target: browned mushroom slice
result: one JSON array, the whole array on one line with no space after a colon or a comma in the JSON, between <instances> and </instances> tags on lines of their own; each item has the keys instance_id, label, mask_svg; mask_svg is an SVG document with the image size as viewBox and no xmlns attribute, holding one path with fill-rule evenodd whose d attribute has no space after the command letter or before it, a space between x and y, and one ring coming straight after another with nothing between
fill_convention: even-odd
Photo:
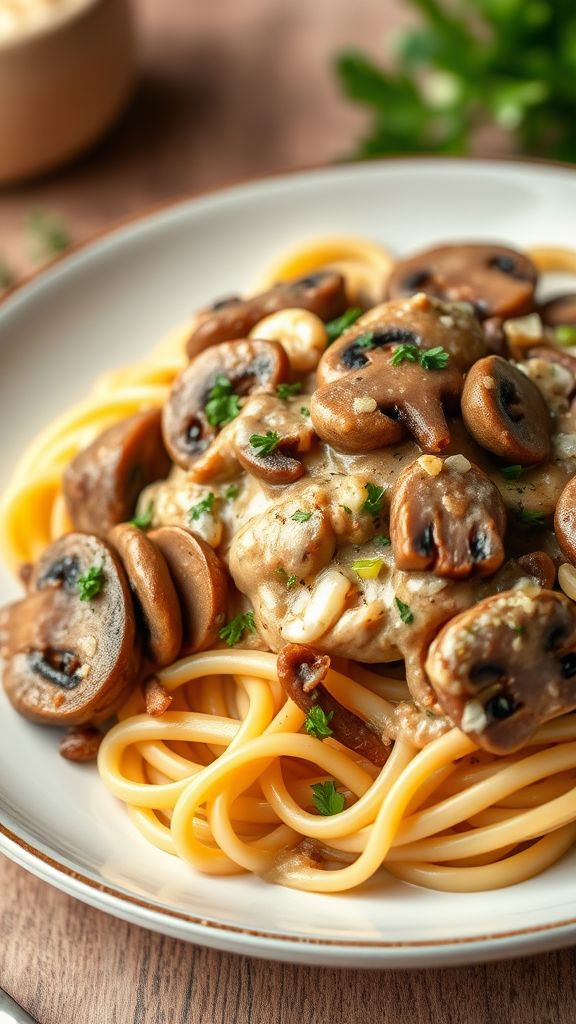
<instances>
[{"instance_id":1,"label":"browned mushroom slice","mask_svg":"<svg viewBox=\"0 0 576 1024\"><path fill-rule=\"evenodd\" d=\"M541 318L544 324L551 327L564 326L576 326L576 294L572 293L558 296L544 303L539 310Z\"/></svg>"},{"instance_id":2,"label":"browned mushroom slice","mask_svg":"<svg viewBox=\"0 0 576 1024\"><path fill-rule=\"evenodd\" d=\"M178 526L165 526L150 532L148 536L160 550L168 565L181 605L184 635L183 642L183 653L193 653L204 649L216 640L219 631L225 620L228 583L227 573L223 563L208 544L185 528Z\"/></svg>"},{"instance_id":3,"label":"browned mushroom slice","mask_svg":"<svg viewBox=\"0 0 576 1024\"><path fill-rule=\"evenodd\" d=\"M519 565L526 573L530 577L541 587L547 589L551 589L554 585L556 578L556 567L553 560L546 551L536 550L521 556L517 559Z\"/></svg>"},{"instance_id":4,"label":"browned mushroom slice","mask_svg":"<svg viewBox=\"0 0 576 1024\"><path fill-rule=\"evenodd\" d=\"M392 491L390 513L390 535L396 566L405 571L430 569L437 576L463 580L473 574L490 575L498 569L504 560L503 538L506 524L505 506L497 488L483 472L462 456L453 456L444 462L439 472L433 476L426 468L426 457L411 464L400 475Z\"/></svg>"},{"instance_id":5,"label":"browned mushroom slice","mask_svg":"<svg viewBox=\"0 0 576 1024\"><path fill-rule=\"evenodd\" d=\"M138 528L129 524L120 524L110 532L109 539L120 556L136 599L136 607L141 613L143 629L145 636L145 652L154 666L169 665L179 654L182 644L182 620L179 602L165 559L156 545Z\"/></svg>"},{"instance_id":6,"label":"browned mushroom slice","mask_svg":"<svg viewBox=\"0 0 576 1024\"><path fill-rule=\"evenodd\" d=\"M505 754L516 749L528 740L540 724L576 707L576 606L561 593L535 588L532 592L519 589L492 596L452 619L441 631L431 646L426 663L426 670L440 704L454 723L484 748L496 754Z\"/></svg>"},{"instance_id":7,"label":"browned mushroom slice","mask_svg":"<svg viewBox=\"0 0 576 1024\"><path fill-rule=\"evenodd\" d=\"M101 721L110 715L125 698L135 679L139 666L134 614L129 587L120 561L111 548L95 536L71 532L46 550L35 568L28 597L3 611L2 638L5 657L4 685L10 701L24 716L50 724L82 724Z\"/></svg>"},{"instance_id":8,"label":"browned mushroom slice","mask_svg":"<svg viewBox=\"0 0 576 1024\"><path fill-rule=\"evenodd\" d=\"M261 420L247 416L239 425L235 440L235 449L238 460L247 472L271 484L287 484L299 479L304 473L304 464L296 457L301 448L303 435L295 430L288 434L282 436L276 431L271 430L261 434Z\"/></svg>"},{"instance_id":9,"label":"browned mushroom slice","mask_svg":"<svg viewBox=\"0 0 576 1024\"><path fill-rule=\"evenodd\" d=\"M184 468L190 468L210 445L221 427L232 420L240 411L239 398L262 391L274 390L278 384L288 379L290 367L288 358L282 346L276 342L253 340L238 340L221 344L197 356L175 382L163 411L163 431L166 445L174 461Z\"/></svg>"},{"instance_id":10,"label":"browned mushroom slice","mask_svg":"<svg viewBox=\"0 0 576 1024\"><path fill-rule=\"evenodd\" d=\"M375 349L366 351L366 365L361 369L321 387L313 394L310 404L311 417L317 435L336 449L345 452L365 452L395 443L403 436L405 427L426 452L439 452L450 444L450 435L443 406L456 406L463 388L463 376L459 369L449 362L445 368L428 370L415 361L393 365L394 350Z\"/></svg>"},{"instance_id":11,"label":"browned mushroom slice","mask_svg":"<svg viewBox=\"0 0 576 1024\"><path fill-rule=\"evenodd\" d=\"M388 283L388 295L392 299L422 291L445 300L470 302L481 317L496 317L508 318L530 312L534 307L534 293L537 280L537 269L524 254L502 246L489 244L466 244L458 243L425 250L397 263Z\"/></svg>"},{"instance_id":12,"label":"browned mushroom slice","mask_svg":"<svg viewBox=\"0 0 576 1024\"><path fill-rule=\"evenodd\" d=\"M96 760L103 735L99 730L91 726L86 726L79 728L73 728L62 738L59 744L59 753L63 758L78 763L86 763Z\"/></svg>"},{"instance_id":13,"label":"browned mushroom slice","mask_svg":"<svg viewBox=\"0 0 576 1024\"><path fill-rule=\"evenodd\" d=\"M465 382L461 405L463 418L468 430L480 445L500 458L513 464L528 465L544 462L550 454L550 417L545 401L536 385L508 361L498 356L489 356L476 363L469 372Z\"/></svg>"},{"instance_id":14,"label":"browned mushroom slice","mask_svg":"<svg viewBox=\"0 0 576 1024\"><path fill-rule=\"evenodd\" d=\"M576 564L576 477L572 477L566 484L557 502L554 519L554 528L557 541L562 551L572 564Z\"/></svg>"},{"instance_id":15,"label":"browned mushroom slice","mask_svg":"<svg viewBox=\"0 0 576 1024\"><path fill-rule=\"evenodd\" d=\"M332 345L324 353L319 364L317 374L318 385L323 385L355 370L361 370L368 365L370 353L382 349L391 350L402 344L408 344L424 350L440 347L449 353L453 365L464 371L488 352L481 325L472 311L445 303L421 293L410 298L382 304L368 311Z\"/></svg>"},{"instance_id":16,"label":"browned mushroom slice","mask_svg":"<svg viewBox=\"0 0 576 1024\"><path fill-rule=\"evenodd\" d=\"M114 425L105 431L70 463L64 475L63 490L68 511L76 528L105 536L111 527L132 517L139 494L148 484L168 476L170 461L162 439L160 410L154 409L138 413Z\"/></svg>"},{"instance_id":17,"label":"browned mushroom slice","mask_svg":"<svg viewBox=\"0 0 576 1024\"><path fill-rule=\"evenodd\" d=\"M277 661L278 677L287 694L307 716L314 707L320 708L325 715L332 734L336 740L378 766L382 766L389 756L391 744L385 744L375 727L364 721L335 700L326 688L321 685L330 665L330 658L326 655L321 655L313 648L307 645L289 644L280 651Z\"/></svg>"},{"instance_id":18,"label":"browned mushroom slice","mask_svg":"<svg viewBox=\"0 0 576 1024\"><path fill-rule=\"evenodd\" d=\"M278 284L267 291L246 300L228 301L200 324L189 339L186 351L191 359L207 348L224 341L247 336L254 326L263 318L282 309L295 307L310 310L324 320L330 320L340 315L346 307L345 283L341 275L332 271L321 271L296 280Z\"/></svg>"},{"instance_id":19,"label":"browned mushroom slice","mask_svg":"<svg viewBox=\"0 0 576 1024\"><path fill-rule=\"evenodd\" d=\"M524 352L525 359L538 359L561 366L576 376L576 357L568 352L549 346L537 346Z\"/></svg>"}]
</instances>

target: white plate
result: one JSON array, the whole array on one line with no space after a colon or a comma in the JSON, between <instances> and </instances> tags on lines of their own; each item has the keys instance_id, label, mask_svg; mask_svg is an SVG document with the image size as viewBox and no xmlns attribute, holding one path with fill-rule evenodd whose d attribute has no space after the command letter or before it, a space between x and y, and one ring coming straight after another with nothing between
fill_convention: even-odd
<instances>
[{"instance_id":1,"label":"white plate","mask_svg":"<svg viewBox=\"0 0 576 1024\"><path fill-rule=\"evenodd\" d=\"M5 478L26 441L51 417L84 392L97 372L143 354L162 334L211 297L247 287L267 264L284 250L320 234L354 233L375 238L399 253L446 238L488 238L525 246L545 242L574 245L576 236L576 173L564 168L473 161L398 161L338 167L272 179L178 204L113 233L58 264L7 300L0 309L0 480ZM2 696L0 756L0 849L32 872L86 902L125 919L183 939L223 949L272 958L334 965L385 966L453 964L546 949L576 941L576 855L569 856L540 878L494 893L444 895L402 884L384 874L358 892L339 896L307 894L274 887L247 876L219 879L201 877L166 854L149 847L131 826L121 806L102 788L95 769L75 766L59 758L53 733L20 719ZM17 591L5 572L0 579L2 601Z\"/></svg>"}]
</instances>

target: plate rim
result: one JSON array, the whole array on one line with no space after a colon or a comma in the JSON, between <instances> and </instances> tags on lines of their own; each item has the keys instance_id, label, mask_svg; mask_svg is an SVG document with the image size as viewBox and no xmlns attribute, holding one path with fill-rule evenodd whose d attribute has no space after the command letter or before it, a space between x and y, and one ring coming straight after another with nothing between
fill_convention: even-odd
<instances>
[{"instance_id":1,"label":"plate rim","mask_svg":"<svg viewBox=\"0 0 576 1024\"><path fill-rule=\"evenodd\" d=\"M318 938L269 932L216 921L167 907L162 908L143 898L94 879L39 849L5 824L0 817L0 852L25 870L69 895L109 914L182 940L224 951L272 959L330 966L386 968L453 965L503 959L561 947L576 941L576 918L505 931L459 938L392 941L381 939L367 940ZM0 314L16 299L17 303L40 281L48 280L65 265L116 236L128 234L141 223L199 200L208 199L281 180L294 179L327 171L347 171L377 166L385 173L387 168L409 163L435 163L438 167L464 164L567 172L576 178L576 166L556 161L502 156L494 157L448 157L431 154L375 158L369 161L347 161L332 165L324 163L245 178L212 188L195 190L149 205L140 211L115 220L74 245L44 266L33 271L8 289L0 298Z\"/></svg>"}]
</instances>

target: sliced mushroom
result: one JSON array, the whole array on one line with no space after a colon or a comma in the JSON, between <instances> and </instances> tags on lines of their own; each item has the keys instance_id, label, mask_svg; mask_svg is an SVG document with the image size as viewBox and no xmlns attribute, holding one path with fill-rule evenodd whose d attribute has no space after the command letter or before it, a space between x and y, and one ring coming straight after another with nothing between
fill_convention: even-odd
<instances>
[{"instance_id":1,"label":"sliced mushroom","mask_svg":"<svg viewBox=\"0 0 576 1024\"><path fill-rule=\"evenodd\" d=\"M134 415L110 427L72 461L64 473L63 492L69 514L76 528L105 536L111 527L132 517L140 493L148 484L166 477L170 468L170 460L164 446L161 429L161 411L152 409Z\"/></svg>"},{"instance_id":2,"label":"sliced mushroom","mask_svg":"<svg viewBox=\"0 0 576 1024\"><path fill-rule=\"evenodd\" d=\"M576 476L567 482L558 499L554 519L554 528L557 541L562 551L572 564L576 564Z\"/></svg>"},{"instance_id":3,"label":"sliced mushroom","mask_svg":"<svg viewBox=\"0 0 576 1024\"><path fill-rule=\"evenodd\" d=\"M25 717L50 724L81 724L97 722L109 717L125 699L139 669L135 619L129 587L120 560L107 544L95 536L72 532L46 549L35 568L27 598L4 609L0 630L5 658L4 686L11 702ZM89 572L96 580L90 599L80 599L91 591L80 583Z\"/></svg>"},{"instance_id":4,"label":"sliced mushroom","mask_svg":"<svg viewBox=\"0 0 576 1024\"><path fill-rule=\"evenodd\" d=\"M392 299L422 291L448 301L465 301L471 303L482 318L519 316L534 309L534 293L537 280L537 269L525 255L510 248L489 244L466 244L458 243L425 250L397 263L388 283L388 295Z\"/></svg>"},{"instance_id":5,"label":"sliced mushroom","mask_svg":"<svg viewBox=\"0 0 576 1024\"><path fill-rule=\"evenodd\" d=\"M409 344L425 350L440 346L451 356L451 364L464 371L488 352L481 325L472 310L445 303L421 293L408 298L382 304L368 311L332 345L326 351L319 362L317 378L319 385L323 385L355 370L360 370L368 366L370 354L375 350L392 350L400 344Z\"/></svg>"},{"instance_id":6,"label":"sliced mushroom","mask_svg":"<svg viewBox=\"0 0 576 1024\"><path fill-rule=\"evenodd\" d=\"M235 448L238 460L244 469L252 475L271 484L287 484L299 479L304 473L304 464L296 457L301 448L301 434L296 431L280 436L278 432L270 431L262 432L261 421L254 417L246 417L238 426L235 439ZM265 437L268 433L273 441L274 436L280 438L271 452L266 455L266 449L253 444L253 438Z\"/></svg>"},{"instance_id":7,"label":"sliced mushroom","mask_svg":"<svg viewBox=\"0 0 576 1024\"><path fill-rule=\"evenodd\" d=\"M530 577L541 587L545 589L551 589L554 585L556 578L556 567L552 558L546 551L536 550L521 556L517 559L519 565L526 573Z\"/></svg>"},{"instance_id":8,"label":"sliced mushroom","mask_svg":"<svg viewBox=\"0 0 576 1024\"><path fill-rule=\"evenodd\" d=\"M99 730L91 726L79 727L69 731L61 740L59 744L59 754L66 759L78 763L86 763L96 760L103 735Z\"/></svg>"},{"instance_id":9,"label":"sliced mushroom","mask_svg":"<svg viewBox=\"0 0 576 1024\"><path fill-rule=\"evenodd\" d=\"M220 344L197 356L175 382L163 411L163 431L166 445L174 461L184 468L191 468L196 460L209 448L222 425L237 414L239 408L233 396L244 396L263 391L273 391L278 384L288 379L290 368L288 357L281 345L273 341L239 340ZM231 406L220 410L220 422L213 422L217 417L210 417L210 396L218 383L224 380L230 387Z\"/></svg>"},{"instance_id":10,"label":"sliced mushroom","mask_svg":"<svg viewBox=\"0 0 576 1024\"><path fill-rule=\"evenodd\" d=\"M550 416L545 402L538 388L519 370L506 360L497 356L489 356L474 364L467 376L462 397L462 415L467 428L480 445L500 458L512 464L529 465L545 461L550 455Z\"/></svg>"},{"instance_id":11,"label":"sliced mushroom","mask_svg":"<svg viewBox=\"0 0 576 1024\"><path fill-rule=\"evenodd\" d=\"M463 375L451 361L444 369L427 369L416 362L404 362L393 366L394 349L375 349L366 350L364 368L322 386L313 394L310 404L312 422L318 435L337 450L347 452L365 452L395 443L401 439L406 428L426 452L438 452L450 444L450 435L443 406L456 407L462 391Z\"/></svg>"},{"instance_id":12,"label":"sliced mushroom","mask_svg":"<svg viewBox=\"0 0 576 1024\"><path fill-rule=\"evenodd\" d=\"M199 537L182 526L165 526L152 531L147 535L160 550L166 561L180 601L183 623L183 653L187 654L203 650L215 641L225 620L228 583L226 569L217 554Z\"/></svg>"},{"instance_id":13,"label":"sliced mushroom","mask_svg":"<svg viewBox=\"0 0 576 1024\"><path fill-rule=\"evenodd\" d=\"M576 293L571 293L558 296L544 303L539 310L542 320L544 324L551 327L562 326L576 326Z\"/></svg>"},{"instance_id":14,"label":"sliced mushroom","mask_svg":"<svg viewBox=\"0 0 576 1024\"><path fill-rule=\"evenodd\" d=\"M443 463L441 471L432 476L419 459L401 473L392 491L390 514L390 535L396 566L407 571L431 570L437 576L463 580L474 574L482 576L493 574L505 560L503 538L506 525L505 506L497 488L483 472L462 456L453 456Z\"/></svg>"},{"instance_id":15,"label":"sliced mushroom","mask_svg":"<svg viewBox=\"0 0 576 1024\"><path fill-rule=\"evenodd\" d=\"M267 291L246 300L229 301L200 324L189 339L187 349L189 357L193 358L205 349L222 342L247 336L259 320L282 309L296 307L310 310L324 320L330 320L340 315L346 307L345 281L341 275L333 271L320 271L295 280L278 284Z\"/></svg>"},{"instance_id":16,"label":"sliced mushroom","mask_svg":"<svg viewBox=\"0 0 576 1024\"><path fill-rule=\"evenodd\" d=\"M334 738L347 747L378 766L382 766L390 755L391 743L385 744L376 728L363 720L336 701L325 687L321 685L330 665L330 657L320 654L313 648L307 645L289 644L280 651L277 661L278 677L287 694L301 710L308 714L314 706L320 707L327 717Z\"/></svg>"},{"instance_id":17,"label":"sliced mushroom","mask_svg":"<svg viewBox=\"0 0 576 1024\"><path fill-rule=\"evenodd\" d=\"M560 366L567 370L574 376L576 376L576 357L569 352L550 346L537 346L527 350L524 355L529 360L537 359Z\"/></svg>"},{"instance_id":18,"label":"sliced mushroom","mask_svg":"<svg viewBox=\"0 0 576 1024\"><path fill-rule=\"evenodd\" d=\"M178 657L182 644L182 618L177 594L166 562L158 547L138 528L129 524L120 524L110 532L109 539L121 558L136 601L136 607L140 611L145 639L145 652L152 665L160 667L171 663Z\"/></svg>"}]
</instances>

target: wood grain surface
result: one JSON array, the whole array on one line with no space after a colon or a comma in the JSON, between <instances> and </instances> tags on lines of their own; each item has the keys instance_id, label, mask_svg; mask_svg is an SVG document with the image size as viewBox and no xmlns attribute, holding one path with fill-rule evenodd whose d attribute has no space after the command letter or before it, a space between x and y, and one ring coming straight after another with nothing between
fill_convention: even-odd
<instances>
[{"instance_id":1,"label":"wood grain surface","mask_svg":"<svg viewBox=\"0 0 576 1024\"><path fill-rule=\"evenodd\" d=\"M25 214L37 206L62 216L76 242L114 220L174 195L276 170L329 160L349 152L364 119L339 97L328 65L332 54L343 45L360 45L378 55L386 38L409 16L400 0L220 0L137 0L142 72L133 103L111 135L86 157L51 177L0 193L0 252L20 274L31 268L22 229ZM43 1024L393 1024L572 1024L576 1018L576 953L569 951L496 965L447 970L392 972L342 971L274 964L200 949L130 926L77 903L0 857L0 984Z\"/></svg>"}]
</instances>

